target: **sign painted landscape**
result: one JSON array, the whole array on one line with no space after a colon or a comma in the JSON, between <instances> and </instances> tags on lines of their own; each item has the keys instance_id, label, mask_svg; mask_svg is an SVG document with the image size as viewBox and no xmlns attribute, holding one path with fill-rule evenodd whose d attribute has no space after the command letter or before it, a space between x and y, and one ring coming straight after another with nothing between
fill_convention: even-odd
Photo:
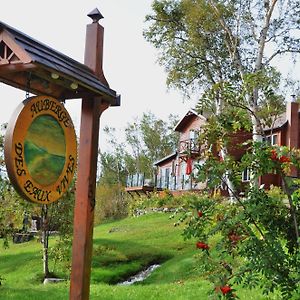
<instances>
[{"instance_id":1,"label":"sign painted landscape","mask_svg":"<svg viewBox=\"0 0 300 300\"><path fill-rule=\"evenodd\" d=\"M62 172L66 159L66 143L64 133L62 128L56 120L51 115L43 115L36 118L31 124L27 132L24 143L25 159L29 173L36 182L42 185L47 186L56 182Z\"/></svg>"}]
</instances>

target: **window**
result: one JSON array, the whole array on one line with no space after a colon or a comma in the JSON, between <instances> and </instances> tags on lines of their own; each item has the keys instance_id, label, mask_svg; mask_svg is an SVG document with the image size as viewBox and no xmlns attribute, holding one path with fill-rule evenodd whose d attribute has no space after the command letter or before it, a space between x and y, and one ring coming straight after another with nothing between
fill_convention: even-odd
<instances>
[{"instance_id":1,"label":"window","mask_svg":"<svg viewBox=\"0 0 300 300\"><path fill-rule=\"evenodd\" d=\"M192 140L196 139L196 133L194 129L191 129L189 132L189 138Z\"/></svg>"},{"instance_id":2,"label":"window","mask_svg":"<svg viewBox=\"0 0 300 300\"><path fill-rule=\"evenodd\" d=\"M273 134L271 140L271 145L277 145L278 143L278 138L277 134Z\"/></svg>"},{"instance_id":3,"label":"window","mask_svg":"<svg viewBox=\"0 0 300 300\"><path fill-rule=\"evenodd\" d=\"M246 168L242 173L242 182L249 182L250 180L250 169Z\"/></svg>"},{"instance_id":4,"label":"window","mask_svg":"<svg viewBox=\"0 0 300 300\"><path fill-rule=\"evenodd\" d=\"M170 177L169 179L170 173L170 168L166 168L165 171L165 188L167 188L168 190L169 186L169 181Z\"/></svg>"},{"instance_id":5,"label":"window","mask_svg":"<svg viewBox=\"0 0 300 300\"><path fill-rule=\"evenodd\" d=\"M278 135L276 134L271 134L273 135L269 135L263 138L263 142L264 141L271 145L277 145L278 143Z\"/></svg>"}]
</instances>

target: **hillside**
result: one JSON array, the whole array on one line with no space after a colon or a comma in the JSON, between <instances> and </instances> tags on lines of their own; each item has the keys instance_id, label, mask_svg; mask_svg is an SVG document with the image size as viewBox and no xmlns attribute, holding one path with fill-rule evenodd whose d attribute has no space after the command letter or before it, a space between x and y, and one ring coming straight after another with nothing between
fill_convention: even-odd
<instances>
[{"instance_id":1,"label":"hillside","mask_svg":"<svg viewBox=\"0 0 300 300\"><path fill-rule=\"evenodd\" d=\"M91 299L131 299L159 299L163 300L190 299L209 299L207 294L212 288L209 283L201 278L201 269L195 262L194 257L197 253L194 241L184 241L181 235L182 228L173 226L173 221L169 219L169 215L164 213L155 213L136 218L127 218L123 220L106 223L95 228L94 235L94 249L92 266L91 291ZM48 300L68 299L69 282L44 286L37 280L42 269L41 252L41 245L35 241L23 244L11 244L9 249L1 249L0 256L0 273L4 280L0 289L0 299L7 300L12 299L16 300L43 299ZM153 272L143 283L139 283L129 286L114 285L152 263L161 263L160 267ZM239 291L240 299L279 299L275 297L267 298L256 291ZM50 265L50 269L57 273L61 270L56 266ZM56 240L52 239L52 246Z\"/></svg>"}]
</instances>

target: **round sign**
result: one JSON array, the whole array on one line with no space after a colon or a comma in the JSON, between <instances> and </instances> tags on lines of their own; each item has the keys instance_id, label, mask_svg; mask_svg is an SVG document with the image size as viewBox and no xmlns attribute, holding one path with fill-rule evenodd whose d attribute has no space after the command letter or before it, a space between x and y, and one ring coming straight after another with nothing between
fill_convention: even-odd
<instances>
[{"instance_id":1,"label":"round sign","mask_svg":"<svg viewBox=\"0 0 300 300\"><path fill-rule=\"evenodd\" d=\"M77 146L75 130L70 116L62 103L52 97L46 96L36 96L24 100L17 108L13 116L8 125L5 141L5 161L9 177L17 191L26 199L35 203L48 204L53 202L61 198L68 188L73 178L77 161Z\"/></svg>"}]
</instances>

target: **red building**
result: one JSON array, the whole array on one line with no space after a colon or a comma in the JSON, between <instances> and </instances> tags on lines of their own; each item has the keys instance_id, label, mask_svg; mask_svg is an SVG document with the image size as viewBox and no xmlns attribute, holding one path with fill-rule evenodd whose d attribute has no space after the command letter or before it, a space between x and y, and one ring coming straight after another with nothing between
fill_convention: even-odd
<instances>
[{"instance_id":1,"label":"red building","mask_svg":"<svg viewBox=\"0 0 300 300\"><path fill-rule=\"evenodd\" d=\"M179 142L177 151L170 155L156 162L155 165L157 168L157 174L156 185L160 188L166 188L172 190L199 190L205 188L204 184L195 181L195 170L194 166L195 162L201 163L198 159L200 151L200 146L197 138L202 126L206 123L206 118L193 110L189 110L186 114L177 124L174 129L175 131L179 132Z\"/></svg>"},{"instance_id":2,"label":"red building","mask_svg":"<svg viewBox=\"0 0 300 300\"><path fill-rule=\"evenodd\" d=\"M191 109L178 123L174 130L179 132L180 136L179 141L178 150L174 153L156 162L157 171L156 186L159 188L166 188L172 190L200 190L205 188L205 183L200 183L195 180L197 170L194 167L195 163L202 164L199 160L200 146L197 141L197 137L202 127L206 122L206 118ZM276 120L271 128L265 127L265 138L271 145L283 145L292 148L300 148L299 143L300 139L299 104L295 102L288 102L286 106L286 112L280 115ZM231 136L231 143L228 150L230 155L234 157L238 160L243 156L244 150L240 147L236 146L251 138L251 133L244 132L240 132ZM281 180L278 174L269 174L260 177L260 184L264 184L267 189L271 184L281 186ZM248 170L245 170L241 176L241 181L246 182L250 180ZM292 170L291 176L298 177L298 171Z\"/></svg>"}]
</instances>

